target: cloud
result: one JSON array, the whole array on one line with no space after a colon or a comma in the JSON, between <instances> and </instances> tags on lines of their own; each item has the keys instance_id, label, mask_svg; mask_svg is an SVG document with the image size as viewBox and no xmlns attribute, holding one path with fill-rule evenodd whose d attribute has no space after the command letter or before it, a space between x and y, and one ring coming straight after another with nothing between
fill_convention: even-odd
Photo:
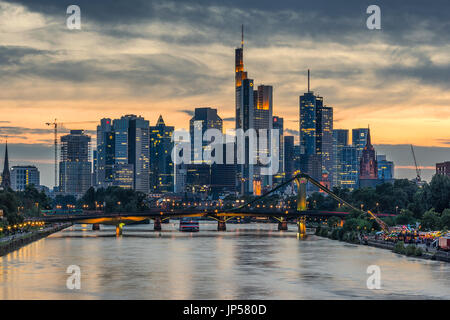
<instances>
[{"instance_id":1,"label":"cloud","mask_svg":"<svg viewBox=\"0 0 450 320\"><path fill-rule=\"evenodd\" d=\"M193 117L194 115L194 110L189 110L185 109L183 110L179 110L179 112L186 114L189 116Z\"/></svg>"}]
</instances>

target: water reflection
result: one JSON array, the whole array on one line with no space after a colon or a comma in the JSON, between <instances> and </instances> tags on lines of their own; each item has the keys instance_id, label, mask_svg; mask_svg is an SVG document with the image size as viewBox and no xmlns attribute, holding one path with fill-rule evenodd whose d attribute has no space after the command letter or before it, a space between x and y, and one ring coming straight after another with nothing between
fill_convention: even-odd
<instances>
[{"instance_id":1,"label":"water reflection","mask_svg":"<svg viewBox=\"0 0 450 320\"><path fill-rule=\"evenodd\" d=\"M154 232L151 225L126 226L122 237L116 238L114 227L104 227L99 231L91 231L90 226L75 226L36 242L0 258L0 299L313 299L320 299L443 298L450 298L450 266L446 263L399 256L388 251L369 247L352 245L313 236L301 241L296 238L296 226L290 225L290 231L278 232L276 224L227 225L228 232L217 233L215 223L201 223L201 233L179 233L177 223L163 224L163 232ZM382 290L370 290L366 289L367 267L374 264L381 267ZM67 267L73 264L81 267L81 290L70 290L66 289Z\"/></svg>"}]
</instances>

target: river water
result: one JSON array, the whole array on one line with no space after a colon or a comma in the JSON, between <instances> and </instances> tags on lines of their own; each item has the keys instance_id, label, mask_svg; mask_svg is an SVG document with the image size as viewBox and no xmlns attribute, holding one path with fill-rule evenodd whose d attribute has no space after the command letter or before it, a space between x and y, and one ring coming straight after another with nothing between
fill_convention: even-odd
<instances>
[{"instance_id":1,"label":"river water","mask_svg":"<svg viewBox=\"0 0 450 320\"><path fill-rule=\"evenodd\" d=\"M153 232L153 225L124 226L124 236L116 238L114 227L105 226L99 231L92 231L90 225L76 225L31 244L0 258L0 299L336 299L450 299L450 263L431 261L397 255L387 250L344 243L310 235L305 241L296 239L296 225L289 225L290 230L286 232L277 231L277 224L227 224L227 232L216 232L217 223L201 223L199 233L182 233L177 230L178 226L176 221L163 225L163 232ZM381 268L381 290L371 290L367 288L367 267L375 264ZM71 290L65 285L69 276L66 272L69 265L79 265L81 273L81 288Z\"/></svg>"}]
</instances>

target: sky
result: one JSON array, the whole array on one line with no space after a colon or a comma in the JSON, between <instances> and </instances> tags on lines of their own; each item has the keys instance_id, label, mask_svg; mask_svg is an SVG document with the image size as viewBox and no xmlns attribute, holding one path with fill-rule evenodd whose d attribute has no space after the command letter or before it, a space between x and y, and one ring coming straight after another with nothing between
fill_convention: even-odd
<instances>
[{"instance_id":1,"label":"sky","mask_svg":"<svg viewBox=\"0 0 450 320\"><path fill-rule=\"evenodd\" d=\"M285 118L286 134L298 134L299 96L307 90L307 69L311 69L311 89L324 97L325 104L334 108L334 128L349 129L370 126L372 139L378 153L387 155L396 165L396 177L415 177L415 172L409 144L414 144L424 177L430 180L436 162L450 161L450 22L448 18L450 4L447 0L369 1L360 0L338 1L265 1L226 1L220 0L159 1L137 0L94 1L90 0L67 1L55 0L12 1L0 0L0 139L3 143L8 135L11 164L36 164L41 171L41 182L51 187L53 179L52 129L44 124L56 119L63 124L61 134L71 129L86 129L94 138L95 122L104 117L116 118L126 114L142 115L154 125L161 113L167 125L186 128L195 107L216 107L227 129L234 127L234 49L240 45L241 24L245 24L245 68L257 84L273 85L274 89L274 114ZM367 7L375 3L381 7L381 30L370 30L366 27ZM75 3L81 8L81 30L68 30L66 8Z\"/></svg>"}]
</instances>

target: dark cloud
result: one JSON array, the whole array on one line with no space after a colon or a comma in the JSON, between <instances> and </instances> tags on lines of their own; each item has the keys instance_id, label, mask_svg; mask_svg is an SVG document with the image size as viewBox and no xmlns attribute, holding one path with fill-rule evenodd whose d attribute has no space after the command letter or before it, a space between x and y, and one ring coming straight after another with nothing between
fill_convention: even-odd
<instances>
[{"instance_id":1,"label":"dark cloud","mask_svg":"<svg viewBox=\"0 0 450 320\"><path fill-rule=\"evenodd\" d=\"M284 133L288 135L292 135L296 137L300 134L299 133L298 130L294 130L286 128L284 129Z\"/></svg>"},{"instance_id":2,"label":"dark cloud","mask_svg":"<svg viewBox=\"0 0 450 320\"><path fill-rule=\"evenodd\" d=\"M179 112L187 114L187 115L192 117L193 115L194 117L194 110L189 110L183 109L185 110L179 110Z\"/></svg>"},{"instance_id":3,"label":"dark cloud","mask_svg":"<svg viewBox=\"0 0 450 320\"><path fill-rule=\"evenodd\" d=\"M221 119L225 122L234 122L235 121L235 117L229 117Z\"/></svg>"}]
</instances>

